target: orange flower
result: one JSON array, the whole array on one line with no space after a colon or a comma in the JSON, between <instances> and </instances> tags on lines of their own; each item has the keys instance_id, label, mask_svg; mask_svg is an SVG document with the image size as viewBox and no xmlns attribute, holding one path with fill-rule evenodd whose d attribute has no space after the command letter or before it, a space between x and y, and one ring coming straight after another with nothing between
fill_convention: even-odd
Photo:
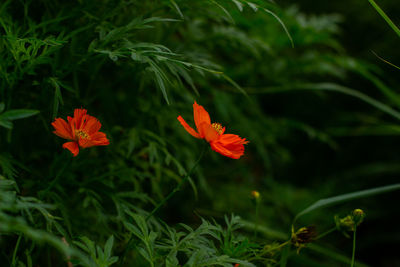
<instances>
[{"instance_id":1,"label":"orange flower","mask_svg":"<svg viewBox=\"0 0 400 267\"><path fill-rule=\"evenodd\" d=\"M205 139L210 145L213 150L225 156L235 159L239 159L244 153L244 144L248 143L245 138L241 138L237 135L231 134L224 134L225 130L225 127L218 123L211 123L210 117L207 111L200 105L195 102L193 105L194 117L195 124L197 129L197 132L186 123L184 119L180 116L177 118L187 132L196 138Z\"/></svg>"},{"instance_id":2,"label":"orange flower","mask_svg":"<svg viewBox=\"0 0 400 267\"><path fill-rule=\"evenodd\" d=\"M101 123L94 117L87 114L87 110L83 109L75 109L73 118L67 116L68 124L64 119L60 118L56 118L52 125L55 130L53 133L62 138L72 140L63 144L63 148L68 150L74 155L72 156L77 156L79 152L79 147L84 148L95 146L102 146L109 145L109 141L107 138L105 133L99 131L101 127Z\"/></svg>"}]
</instances>

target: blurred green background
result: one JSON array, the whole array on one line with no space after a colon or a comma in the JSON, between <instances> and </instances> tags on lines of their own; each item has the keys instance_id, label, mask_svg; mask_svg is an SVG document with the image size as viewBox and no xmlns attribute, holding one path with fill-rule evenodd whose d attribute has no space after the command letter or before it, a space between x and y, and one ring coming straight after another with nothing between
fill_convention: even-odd
<instances>
[{"instance_id":1,"label":"blurred green background","mask_svg":"<svg viewBox=\"0 0 400 267\"><path fill-rule=\"evenodd\" d=\"M229 266L239 262L244 266L294 266L349 266L353 241L337 230L297 253L295 247L252 259L265 246L289 238L293 220L298 213L319 199L397 183L400 171L399 161L400 71L375 56L400 65L399 38L366 0L330 1L207 1L162 0L142 1L42 1L6 1L0 4L0 103L4 103L4 111L0 115L0 189L0 261L12 266L66 266L68 250L60 240L63 236L74 249L72 263L78 266L134 266ZM365 210L366 218L357 230L356 259L367 266L400 266L397 204L400 199L395 191L316 210L300 218L295 227L314 225L319 234L335 226L334 215L344 217L357 207ZM189 136L176 119L179 114L193 127L192 105L195 100L209 112L213 122L218 122L227 128L226 132L240 135L250 141L241 160L233 160L208 150L188 182L149 222L141 221L176 185L190 169L200 154L204 142ZM51 122L57 117L72 116L73 110L82 107L88 109L88 113L98 118L111 142L110 146L85 149L75 158L61 148L63 141L52 133ZM216 236L191 239L175 250L166 245L173 239L167 234L183 227L180 223L196 228L205 220L226 228L224 217L233 214L242 217L243 226L230 240L219 243ZM88 243L93 242L103 248L111 234L114 239L113 254L119 259L103 260ZM384 0L378 2L395 24L400 26L400 6L394 1ZM138 237L132 225L147 227L156 234L145 242ZM261 193L258 213L250 195L253 189ZM8 110L22 110L21 119L4 116ZM254 235L254 224L258 225L258 234ZM85 243L82 236L92 241Z\"/></svg>"}]
</instances>

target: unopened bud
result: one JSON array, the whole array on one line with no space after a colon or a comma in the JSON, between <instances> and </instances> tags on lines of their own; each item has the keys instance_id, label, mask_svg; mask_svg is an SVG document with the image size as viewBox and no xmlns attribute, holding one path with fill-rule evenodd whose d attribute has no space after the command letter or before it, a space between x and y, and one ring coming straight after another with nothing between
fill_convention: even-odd
<instances>
[{"instance_id":1,"label":"unopened bud","mask_svg":"<svg viewBox=\"0 0 400 267\"><path fill-rule=\"evenodd\" d=\"M335 218L336 225L338 229L338 230L345 231L354 231L354 222L352 218L353 217L349 215L343 218L338 218L340 217L336 215Z\"/></svg>"},{"instance_id":2,"label":"unopened bud","mask_svg":"<svg viewBox=\"0 0 400 267\"><path fill-rule=\"evenodd\" d=\"M365 218L365 214L363 210L359 209L355 209L351 214L343 218L339 218L339 216L335 215L335 221L337 229L343 233L346 237L351 237L346 233L349 231L355 231L355 228L359 225L360 225L364 218Z\"/></svg>"},{"instance_id":3,"label":"unopened bud","mask_svg":"<svg viewBox=\"0 0 400 267\"><path fill-rule=\"evenodd\" d=\"M366 215L365 214L363 210L359 209L355 209L352 213L353 220L354 222L357 226L362 222Z\"/></svg>"},{"instance_id":4,"label":"unopened bud","mask_svg":"<svg viewBox=\"0 0 400 267\"><path fill-rule=\"evenodd\" d=\"M250 192L252 193L251 194L254 199L259 199L260 195L260 193L258 191L254 190Z\"/></svg>"}]
</instances>

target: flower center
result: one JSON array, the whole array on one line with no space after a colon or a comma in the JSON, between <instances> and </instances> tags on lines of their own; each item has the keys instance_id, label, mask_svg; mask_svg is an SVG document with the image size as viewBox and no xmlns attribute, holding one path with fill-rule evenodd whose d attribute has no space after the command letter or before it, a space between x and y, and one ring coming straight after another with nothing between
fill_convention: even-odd
<instances>
[{"instance_id":1,"label":"flower center","mask_svg":"<svg viewBox=\"0 0 400 267\"><path fill-rule=\"evenodd\" d=\"M85 131L81 130L75 130L75 135L80 138L85 139L89 139L89 136Z\"/></svg>"},{"instance_id":2,"label":"flower center","mask_svg":"<svg viewBox=\"0 0 400 267\"><path fill-rule=\"evenodd\" d=\"M219 123L212 123L211 125L218 133L219 134L221 135L223 130L223 126Z\"/></svg>"}]
</instances>

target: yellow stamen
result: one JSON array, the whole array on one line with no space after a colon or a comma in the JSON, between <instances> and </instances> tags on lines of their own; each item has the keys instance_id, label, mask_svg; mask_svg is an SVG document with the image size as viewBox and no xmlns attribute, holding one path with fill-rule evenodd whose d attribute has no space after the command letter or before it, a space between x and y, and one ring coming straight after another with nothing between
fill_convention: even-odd
<instances>
[{"instance_id":1,"label":"yellow stamen","mask_svg":"<svg viewBox=\"0 0 400 267\"><path fill-rule=\"evenodd\" d=\"M212 123L211 125L218 133L219 134L221 135L223 131L223 126L221 124L217 123Z\"/></svg>"},{"instance_id":2,"label":"yellow stamen","mask_svg":"<svg viewBox=\"0 0 400 267\"><path fill-rule=\"evenodd\" d=\"M85 131L81 130L75 130L75 135L80 138L85 139L89 139L89 136Z\"/></svg>"}]
</instances>

